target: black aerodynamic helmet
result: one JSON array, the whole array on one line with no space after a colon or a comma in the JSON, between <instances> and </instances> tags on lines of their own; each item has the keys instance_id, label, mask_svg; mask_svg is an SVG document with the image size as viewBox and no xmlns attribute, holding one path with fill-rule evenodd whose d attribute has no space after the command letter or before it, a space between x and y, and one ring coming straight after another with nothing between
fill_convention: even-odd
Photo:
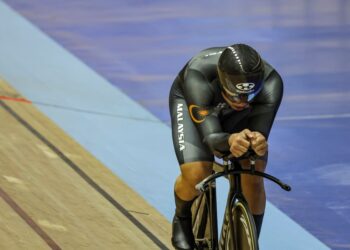
<instances>
[{"instance_id":1,"label":"black aerodynamic helmet","mask_svg":"<svg viewBox=\"0 0 350 250\"><path fill-rule=\"evenodd\" d=\"M217 67L221 88L231 100L238 100L243 99L249 102L261 91L263 85L264 71L264 64L258 52L248 45L242 44L235 44L224 49L219 59Z\"/></svg>"}]
</instances>

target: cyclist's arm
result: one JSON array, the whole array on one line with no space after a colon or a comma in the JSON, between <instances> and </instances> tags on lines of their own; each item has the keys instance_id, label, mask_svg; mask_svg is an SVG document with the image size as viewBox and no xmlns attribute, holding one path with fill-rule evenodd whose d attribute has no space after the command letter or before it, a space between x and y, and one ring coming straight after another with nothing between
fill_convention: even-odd
<instances>
[{"instance_id":1,"label":"cyclist's arm","mask_svg":"<svg viewBox=\"0 0 350 250\"><path fill-rule=\"evenodd\" d=\"M272 71L272 72L265 81L264 87L262 91L252 105L253 105L252 113L250 114L248 122L248 130L260 132L264 136L266 140L268 139L270 132L272 126L277 112L281 102L283 94L283 82L280 76L276 71Z\"/></svg>"},{"instance_id":2,"label":"cyclist's arm","mask_svg":"<svg viewBox=\"0 0 350 250\"><path fill-rule=\"evenodd\" d=\"M198 71L190 69L186 73L184 87L184 91L186 100L192 120L195 124L201 135L205 144L207 144L213 153L219 156L229 152L229 148L228 139L230 134L223 132L221 125L216 113L214 112L215 108L212 103L215 96L215 93L205 76Z\"/></svg>"}]
</instances>

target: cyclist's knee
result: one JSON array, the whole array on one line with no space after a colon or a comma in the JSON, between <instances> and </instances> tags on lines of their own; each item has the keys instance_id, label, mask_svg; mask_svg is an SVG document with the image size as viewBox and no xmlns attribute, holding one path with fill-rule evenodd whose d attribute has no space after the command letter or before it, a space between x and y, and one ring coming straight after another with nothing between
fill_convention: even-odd
<instances>
[{"instance_id":1,"label":"cyclist's knee","mask_svg":"<svg viewBox=\"0 0 350 250\"><path fill-rule=\"evenodd\" d=\"M267 163L266 161L262 160L256 160L255 166L255 170L262 172L266 172L265 171ZM249 160L245 160L247 159L240 161L240 165L241 164L243 168L248 169L250 168L250 164Z\"/></svg>"},{"instance_id":2,"label":"cyclist's knee","mask_svg":"<svg viewBox=\"0 0 350 250\"><path fill-rule=\"evenodd\" d=\"M212 170L212 167L213 163L211 162L207 162L203 161L201 162L195 162L185 163L180 166L181 170L182 177L186 182L192 186L194 186L211 174Z\"/></svg>"},{"instance_id":3,"label":"cyclist's knee","mask_svg":"<svg viewBox=\"0 0 350 250\"><path fill-rule=\"evenodd\" d=\"M257 189L261 188L264 184L263 179L262 177L246 175L243 175L244 182L252 188ZM262 172L265 172L266 166L266 162L261 160L257 160L255 166L255 170ZM240 163L242 164L244 168L248 168L250 166L249 161L245 161L244 163Z\"/></svg>"},{"instance_id":4,"label":"cyclist's knee","mask_svg":"<svg viewBox=\"0 0 350 250\"><path fill-rule=\"evenodd\" d=\"M267 163L266 161L261 160L257 160L256 163L255 168L256 170L261 172L265 172L266 167Z\"/></svg>"}]
</instances>

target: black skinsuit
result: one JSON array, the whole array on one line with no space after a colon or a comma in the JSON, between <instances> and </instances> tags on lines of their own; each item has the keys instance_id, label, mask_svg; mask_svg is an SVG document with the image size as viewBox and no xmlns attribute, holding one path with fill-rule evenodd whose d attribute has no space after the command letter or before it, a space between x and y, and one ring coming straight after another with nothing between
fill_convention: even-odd
<instances>
[{"instance_id":1,"label":"black skinsuit","mask_svg":"<svg viewBox=\"0 0 350 250\"><path fill-rule=\"evenodd\" d=\"M204 50L192 58L179 73L172 86L169 99L172 128L173 142L179 164L197 161L213 161L214 154L219 156L229 153L228 137L232 133L239 132L246 128L262 133L267 139L282 98L283 92L283 83L281 77L271 65L264 61L265 68L264 83L263 88L250 104L250 107L241 111L236 111L231 108L226 103L222 96L217 71L217 63L220 56L225 47L216 47Z\"/></svg>"}]
</instances>

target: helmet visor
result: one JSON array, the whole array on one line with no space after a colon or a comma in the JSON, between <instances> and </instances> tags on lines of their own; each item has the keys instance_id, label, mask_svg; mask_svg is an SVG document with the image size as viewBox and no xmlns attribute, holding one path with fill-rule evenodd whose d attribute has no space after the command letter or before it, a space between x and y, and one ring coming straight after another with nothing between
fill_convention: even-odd
<instances>
[{"instance_id":1,"label":"helmet visor","mask_svg":"<svg viewBox=\"0 0 350 250\"><path fill-rule=\"evenodd\" d=\"M238 101L247 102L251 102L262 89L262 80L257 81L256 77L251 75L245 76L241 75L239 76L235 75L223 74L219 74L220 79L222 88L228 98L233 101L240 102Z\"/></svg>"}]
</instances>

